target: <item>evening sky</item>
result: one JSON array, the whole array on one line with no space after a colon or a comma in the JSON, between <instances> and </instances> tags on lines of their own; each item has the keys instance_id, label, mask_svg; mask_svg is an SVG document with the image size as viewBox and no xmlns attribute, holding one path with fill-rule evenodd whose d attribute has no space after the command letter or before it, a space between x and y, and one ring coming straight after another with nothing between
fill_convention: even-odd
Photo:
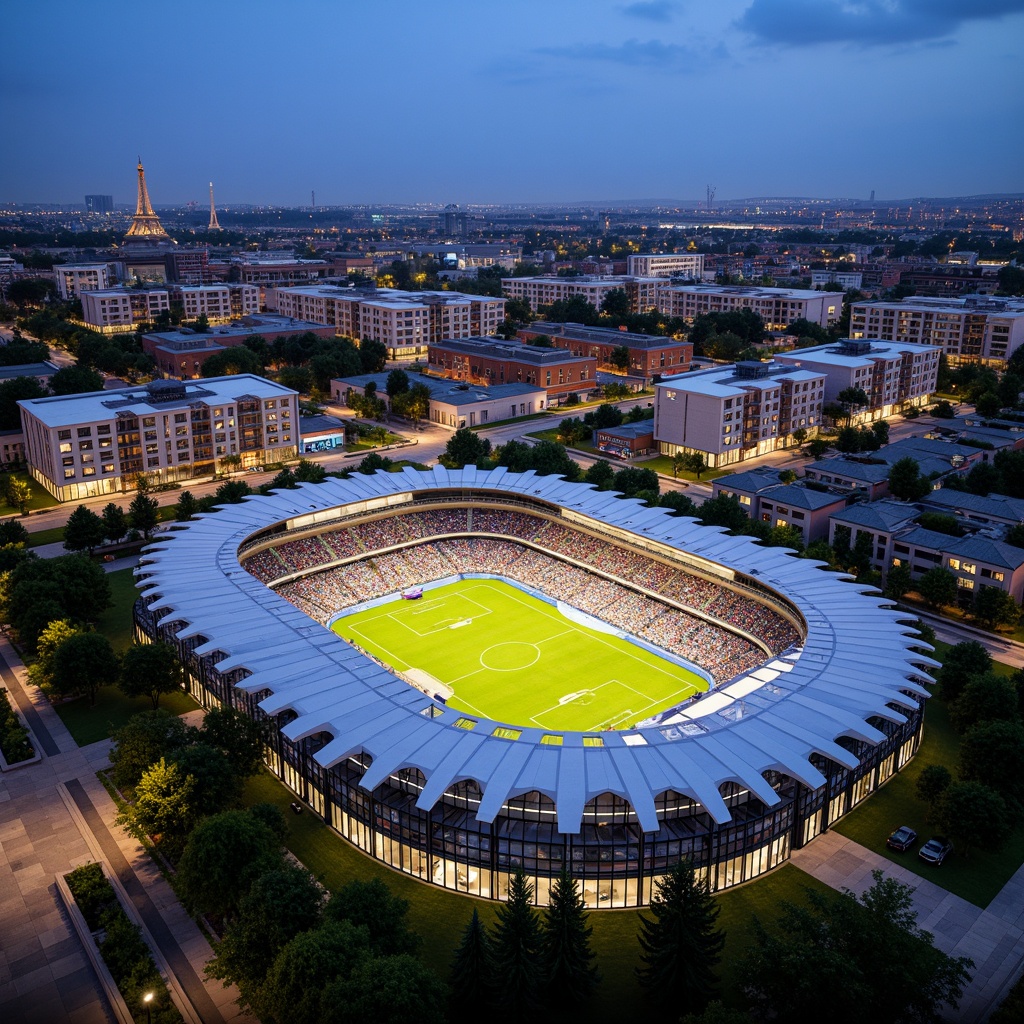
<instances>
[{"instance_id":1,"label":"evening sky","mask_svg":"<svg viewBox=\"0 0 1024 1024\"><path fill-rule=\"evenodd\" d=\"M166 4L119 0L35 0L5 4L0 103L7 144L0 165L0 202L77 202L87 193L112 193L117 203L135 203L135 161L141 155L156 206L206 200L212 178L219 205L248 202L296 206L341 204L552 202L703 198L709 182L720 199L761 196L898 198L1024 191L1024 0L416 0L179 0Z\"/></svg>"}]
</instances>

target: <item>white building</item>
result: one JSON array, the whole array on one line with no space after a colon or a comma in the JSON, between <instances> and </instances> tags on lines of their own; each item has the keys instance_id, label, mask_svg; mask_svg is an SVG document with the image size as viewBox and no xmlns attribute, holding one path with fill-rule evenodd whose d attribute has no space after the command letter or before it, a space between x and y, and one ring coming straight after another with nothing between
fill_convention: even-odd
<instances>
[{"instance_id":1,"label":"white building","mask_svg":"<svg viewBox=\"0 0 1024 1024\"><path fill-rule=\"evenodd\" d=\"M863 281L863 272L859 270L847 270L827 269L825 270L812 270L811 275L811 281L812 289L816 289L820 286L834 284L840 286L844 289L861 289Z\"/></svg>"},{"instance_id":2,"label":"white building","mask_svg":"<svg viewBox=\"0 0 1024 1024\"><path fill-rule=\"evenodd\" d=\"M60 501L70 501L132 489L142 474L159 483L212 475L225 456L240 456L242 467L282 461L296 456L298 427L297 393L260 377L242 374L196 381L158 380L142 387L20 401L26 460L32 476Z\"/></svg>"},{"instance_id":3,"label":"white building","mask_svg":"<svg viewBox=\"0 0 1024 1024\"><path fill-rule=\"evenodd\" d=\"M258 286L251 284L223 285L184 285L173 288L172 295L173 299L182 303L185 319L193 319L205 315L211 323L225 323L236 317L258 314L259 310L260 295Z\"/></svg>"},{"instance_id":4,"label":"white building","mask_svg":"<svg viewBox=\"0 0 1024 1024\"><path fill-rule=\"evenodd\" d=\"M853 422L871 421L899 413L906 405L923 406L935 390L941 349L931 346L844 339L836 343L802 349L776 356L776 362L826 374L825 402L836 401L840 392L848 388L860 388L869 397L867 406L855 411Z\"/></svg>"},{"instance_id":5,"label":"white building","mask_svg":"<svg viewBox=\"0 0 1024 1024\"><path fill-rule=\"evenodd\" d=\"M526 300L533 311L557 301L580 297L599 309L604 299L613 289L625 290L632 312L646 312L658 308L658 288L665 283L665 278L651 277L609 276L597 276L563 277L545 276L502 278L502 288L506 298Z\"/></svg>"},{"instance_id":6,"label":"white building","mask_svg":"<svg viewBox=\"0 0 1024 1024\"><path fill-rule=\"evenodd\" d=\"M664 254L635 254L627 256L627 272L629 276L644 277L683 277L698 280L702 278L704 267L704 255L699 253L668 253Z\"/></svg>"},{"instance_id":7,"label":"white building","mask_svg":"<svg viewBox=\"0 0 1024 1024\"><path fill-rule=\"evenodd\" d=\"M911 297L898 302L880 301L857 302L851 306L850 337L937 346L946 354L952 364L979 362L1001 368L1013 352L1024 343L1024 299L1015 299L970 296L962 298Z\"/></svg>"},{"instance_id":8,"label":"white building","mask_svg":"<svg viewBox=\"0 0 1024 1024\"><path fill-rule=\"evenodd\" d=\"M692 373L655 386L654 438L663 454L702 453L712 469L769 453L793 444L792 433L799 428L815 435L820 425L826 374L775 363L744 362Z\"/></svg>"},{"instance_id":9,"label":"white building","mask_svg":"<svg viewBox=\"0 0 1024 1024\"><path fill-rule=\"evenodd\" d=\"M761 317L768 331L782 331L796 319L805 319L826 328L839 321L842 311L843 294L835 292L821 292L813 290L730 285L668 285L663 283L658 292L658 308L661 313L691 321L702 314L732 312L751 309Z\"/></svg>"},{"instance_id":10,"label":"white building","mask_svg":"<svg viewBox=\"0 0 1024 1024\"><path fill-rule=\"evenodd\" d=\"M409 292L393 289L339 287L327 285L313 285L278 289L267 294L268 306L287 316L335 327L337 334L358 340L376 340L386 345L390 360L426 355L429 343L442 340L493 335L505 319L505 299L443 291Z\"/></svg>"},{"instance_id":11,"label":"white building","mask_svg":"<svg viewBox=\"0 0 1024 1024\"><path fill-rule=\"evenodd\" d=\"M104 262L94 264L62 264L54 266L53 271L58 293L63 300L70 300L86 291L93 291L109 288L111 281L110 266Z\"/></svg>"},{"instance_id":12,"label":"white building","mask_svg":"<svg viewBox=\"0 0 1024 1024\"><path fill-rule=\"evenodd\" d=\"M103 333L114 333L132 330L135 323L154 320L161 312L170 310L170 295L166 288L112 288L102 290L82 292L80 296L83 309L83 320L87 326Z\"/></svg>"}]
</instances>

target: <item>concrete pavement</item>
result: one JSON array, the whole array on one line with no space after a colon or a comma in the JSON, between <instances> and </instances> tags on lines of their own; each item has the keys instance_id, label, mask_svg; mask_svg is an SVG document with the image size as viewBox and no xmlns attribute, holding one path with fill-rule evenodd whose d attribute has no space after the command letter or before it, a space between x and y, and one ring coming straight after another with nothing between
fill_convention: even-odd
<instances>
[{"instance_id":1,"label":"concrete pavement","mask_svg":"<svg viewBox=\"0 0 1024 1024\"><path fill-rule=\"evenodd\" d=\"M133 902L205 1024L249 1024L253 1021L236 1007L237 990L203 979L203 969L212 954L209 942L179 904L171 888L142 847L113 823L118 810L95 773L109 764L109 739L79 749L52 707L25 683L25 671L5 637L0 640L0 675L26 717L44 756L37 764L5 772L0 778L0 1018L13 1024L51 1024L63 1020L78 1024L103 1024L114 1019L97 980L58 897L53 877L81 864L102 859L120 877Z\"/></svg>"}]
</instances>

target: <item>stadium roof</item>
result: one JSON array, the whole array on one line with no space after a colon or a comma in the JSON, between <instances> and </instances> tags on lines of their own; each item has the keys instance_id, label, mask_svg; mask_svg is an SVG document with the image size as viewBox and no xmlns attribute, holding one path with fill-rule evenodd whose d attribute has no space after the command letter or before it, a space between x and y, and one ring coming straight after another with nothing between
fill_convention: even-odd
<instances>
[{"instance_id":1,"label":"stadium roof","mask_svg":"<svg viewBox=\"0 0 1024 1024\"><path fill-rule=\"evenodd\" d=\"M937 663L909 649L915 635L904 614L890 608L877 592L821 570L817 562L723 534L722 530L556 477L471 467L452 471L440 468L360 475L251 498L206 515L149 546L139 569L140 585L161 625L184 622L178 638L202 636L198 655L219 652L218 670L246 669L252 674L237 685L251 693L271 692L259 705L271 715L290 708L298 717L282 728L292 741L326 732L334 737L313 755L324 768L362 751L374 759L361 783L369 791L403 767L417 767L428 780L416 803L425 810L456 782L474 778L484 791L477 818L492 822L508 799L535 790L553 799L561 832L578 833L586 802L609 791L630 802L645 832L659 829L654 797L668 789L693 797L721 824L731 819L719 787L732 781L748 789L771 807L780 799L762 773L779 771L816 790L826 779L809 758L816 753L852 769L858 759L836 741L845 736L875 744L884 738L871 719L905 722L903 711L927 695L923 671ZM546 730L480 719L467 730L465 712L441 705L368 659L240 568L237 548L255 532L358 501L384 499L441 490L464 497L487 490L521 501L542 501L596 519L756 578L800 607L808 627L804 645L645 728L587 734L563 732L560 743L542 742ZM516 727L518 740L493 734L502 725Z\"/></svg>"}]
</instances>

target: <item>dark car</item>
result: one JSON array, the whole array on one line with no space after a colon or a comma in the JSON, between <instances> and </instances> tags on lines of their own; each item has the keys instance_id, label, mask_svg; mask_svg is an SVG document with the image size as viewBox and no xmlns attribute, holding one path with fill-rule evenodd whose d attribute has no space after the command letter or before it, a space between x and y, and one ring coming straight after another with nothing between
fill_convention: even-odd
<instances>
[{"instance_id":1,"label":"dark car","mask_svg":"<svg viewBox=\"0 0 1024 1024\"><path fill-rule=\"evenodd\" d=\"M904 852L911 848L917 840L917 834L914 830L907 826L901 826L890 835L886 840L886 844L889 848L897 851Z\"/></svg>"},{"instance_id":2,"label":"dark car","mask_svg":"<svg viewBox=\"0 0 1024 1024\"><path fill-rule=\"evenodd\" d=\"M944 837L936 836L929 840L919 851L919 857L929 863L937 865L941 865L947 856L953 852L953 843Z\"/></svg>"}]
</instances>

